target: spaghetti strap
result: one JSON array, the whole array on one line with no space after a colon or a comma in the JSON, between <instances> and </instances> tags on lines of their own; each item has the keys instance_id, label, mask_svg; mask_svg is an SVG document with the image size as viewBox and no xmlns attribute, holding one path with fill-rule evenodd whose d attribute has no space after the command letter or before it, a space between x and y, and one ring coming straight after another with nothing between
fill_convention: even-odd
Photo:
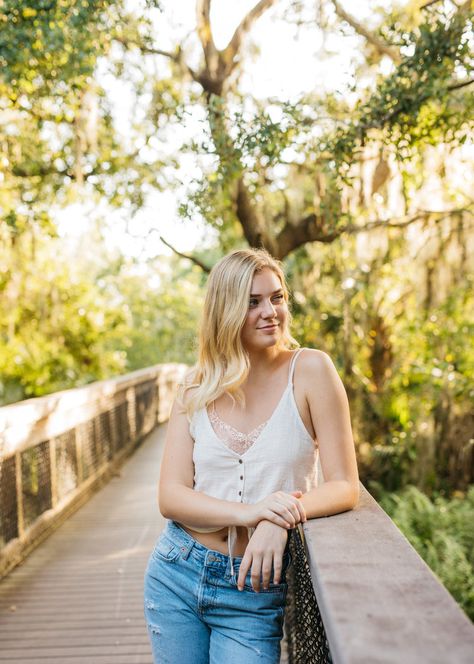
<instances>
[{"instance_id":1,"label":"spaghetti strap","mask_svg":"<svg viewBox=\"0 0 474 664\"><path fill-rule=\"evenodd\" d=\"M289 371L288 385L292 385L293 383L293 379L296 361L297 358L303 349L304 348L299 348L294 352L290 362Z\"/></svg>"}]
</instances>

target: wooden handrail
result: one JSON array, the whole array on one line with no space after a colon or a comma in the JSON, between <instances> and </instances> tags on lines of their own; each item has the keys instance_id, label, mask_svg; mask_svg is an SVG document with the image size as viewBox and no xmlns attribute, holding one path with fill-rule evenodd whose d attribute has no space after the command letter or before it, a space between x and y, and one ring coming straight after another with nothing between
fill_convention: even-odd
<instances>
[{"instance_id":1,"label":"wooden handrail","mask_svg":"<svg viewBox=\"0 0 474 664\"><path fill-rule=\"evenodd\" d=\"M33 399L23 401L0 408L0 578L15 566L55 528L83 503L107 480L141 440L158 424L167 420L176 387L187 368L184 364L165 364L154 366L115 378Z\"/></svg>"},{"instance_id":2,"label":"wooden handrail","mask_svg":"<svg viewBox=\"0 0 474 664\"><path fill-rule=\"evenodd\" d=\"M467 616L401 532L365 488L361 484L359 505L351 511L328 517L310 520L304 526L308 554L313 582L334 664L390 663L405 664L444 664L451 662L458 664L471 664L474 660L474 628Z\"/></svg>"}]
</instances>

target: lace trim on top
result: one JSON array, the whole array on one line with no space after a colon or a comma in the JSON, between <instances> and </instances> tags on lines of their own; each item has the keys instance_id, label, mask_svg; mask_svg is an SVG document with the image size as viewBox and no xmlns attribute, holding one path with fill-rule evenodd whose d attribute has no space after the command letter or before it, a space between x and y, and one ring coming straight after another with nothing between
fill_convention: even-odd
<instances>
[{"instance_id":1,"label":"lace trim on top","mask_svg":"<svg viewBox=\"0 0 474 664\"><path fill-rule=\"evenodd\" d=\"M244 453L255 443L263 429L267 425L268 419L264 422L247 434L239 431L224 421L219 417L213 403L212 409L208 413L209 419L218 438L229 448L240 455Z\"/></svg>"}]
</instances>

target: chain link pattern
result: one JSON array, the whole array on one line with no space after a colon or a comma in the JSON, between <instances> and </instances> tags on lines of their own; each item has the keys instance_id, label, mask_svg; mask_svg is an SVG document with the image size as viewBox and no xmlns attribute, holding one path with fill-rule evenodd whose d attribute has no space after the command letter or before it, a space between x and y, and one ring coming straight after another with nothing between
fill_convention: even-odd
<instances>
[{"instance_id":1,"label":"chain link pattern","mask_svg":"<svg viewBox=\"0 0 474 664\"><path fill-rule=\"evenodd\" d=\"M287 573L288 591L285 615L285 642L282 647L286 654L288 664L333 664L324 627L315 594L305 547L299 528L295 528L291 533L289 545L292 561Z\"/></svg>"}]
</instances>

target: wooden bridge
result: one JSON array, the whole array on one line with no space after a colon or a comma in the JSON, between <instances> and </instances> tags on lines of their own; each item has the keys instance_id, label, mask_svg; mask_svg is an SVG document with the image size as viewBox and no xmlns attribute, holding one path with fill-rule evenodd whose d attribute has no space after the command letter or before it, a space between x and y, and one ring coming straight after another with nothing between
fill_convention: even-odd
<instances>
[{"instance_id":1,"label":"wooden bridge","mask_svg":"<svg viewBox=\"0 0 474 664\"><path fill-rule=\"evenodd\" d=\"M155 501L163 433L162 425L151 434L101 491L97 493L31 554L24 563L8 575L0 585L0 663L21 664L153 664L144 620L142 592L144 571L155 540L164 525Z\"/></svg>"},{"instance_id":2,"label":"wooden bridge","mask_svg":"<svg viewBox=\"0 0 474 664\"><path fill-rule=\"evenodd\" d=\"M163 525L157 506L156 493L163 434L161 423L166 420L174 387L184 368L180 365L161 365L112 380L0 408L0 577L0 662L15 664L153 664L143 613L143 578L149 554ZM328 642L333 664L471 664L474 660L474 628L458 605L367 491L361 485L361 500L353 511L305 523L309 587L314 587L321 616L302 629L298 618L308 587L295 582L292 608L287 625L293 636L286 643L285 660L295 664L314 664L317 660L307 654L306 645L315 635Z\"/></svg>"}]
</instances>

